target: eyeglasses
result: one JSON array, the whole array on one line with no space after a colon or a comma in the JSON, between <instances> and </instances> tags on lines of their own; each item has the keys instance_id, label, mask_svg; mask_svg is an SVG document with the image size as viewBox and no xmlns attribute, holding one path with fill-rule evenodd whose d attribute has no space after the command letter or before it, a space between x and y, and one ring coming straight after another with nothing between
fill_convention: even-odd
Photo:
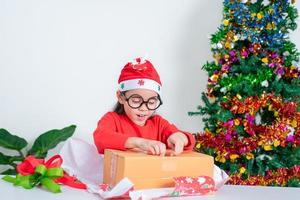
<instances>
[{"instance_id":1,"label":"eyeglasses","mask_svg":"<svg viewBox=\"0 0 300 200\"><path fill-rule=\"evenodd\" d=\"M130 107L134 109L140 108L144 103L148 109L149 110L156 110L161 104L162 106L162 100L161 102L160 96L154 97L149 98L147 101L144 101L143 97L137 94L134 94L127 98L124 93L121 93L122 95L125 99Z\"/></svg>"}]
</instances>

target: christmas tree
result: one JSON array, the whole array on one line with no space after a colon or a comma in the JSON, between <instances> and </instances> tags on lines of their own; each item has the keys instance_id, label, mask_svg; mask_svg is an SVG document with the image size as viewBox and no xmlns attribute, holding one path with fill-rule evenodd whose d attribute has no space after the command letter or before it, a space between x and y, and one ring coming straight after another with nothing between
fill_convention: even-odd
<instances>
[{"instance_id":1,"label":"christmas tree","mask_svg":"<svg viewBox=\"0 0 300 200\"><path fill-rule=\"evenodd\" d=\"M288 33L296 29L297 25L295 21L298 16L297 10L294 5L295 1L283 0L224 0L223 21L216 33L212 35L210 40L214 61L206 63L202 68L208 72L207 92L202 93L203 105L199 106L197 111L188 113L192 115L202 115L205 126L204 132L197 134L196 150L214 156L216 164L230 175L230 184L253 185L300 186L300 77L300 70L297 66L299 59L299 53L295 45L289 39Z\"/></svg>"}]
</instances>

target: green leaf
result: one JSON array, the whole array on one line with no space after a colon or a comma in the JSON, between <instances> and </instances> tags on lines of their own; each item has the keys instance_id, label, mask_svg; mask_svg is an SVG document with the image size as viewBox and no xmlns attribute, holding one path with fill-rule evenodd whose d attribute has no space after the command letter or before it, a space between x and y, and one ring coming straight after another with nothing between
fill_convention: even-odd
<instances>
[{"instance_id":1,"label":"green leaf","mask_svg":"<svg viewBox=\"0 0 300 200\"><path fill-rule=\"evenodd\" d=\"M299 179L295 177L293 178L292 178L288 181L287 186L290 187L300 187L300 179Z\"/></svg>"},{"instance_id":2,"label":"green leaf","mask_svg":"<svg viewBox=\"0 0 300 200\"><path fill-rule=\"evenodd\" d=\"M254 163L254 159L252 159L248 161L247 164L247 171L251 176L253 173L253 171L252 171Z\"/></svg>"},{"instance_id":3,"label":"green leaf","mask_svg":"<svg viewBox=\"0 0 300 200\"><path fill-rule=\"evenodd\" d=\"M26 140L22 138L15 135L10 134L7 130L3 129L0 129L0 146L1 146L8 149L17 150L19 151L24 148L28 144Z\"/></svg>"},{"instance_id":4,"label":"green leaf","mask_svg":"<svg viewBox=\"0 0 300 200\"><path fill-rule=\"evenodd\" d=\"M10 160L12 157L13 156L9 156L5 155L4 154L0 152L0 165L3 165L10 164Z\"/></svg>"},{"instance_id":5,"label":"green leaf","mask_svg":"<svg viewBox=\"0 0 300 200\"><path fill-rule=\"evenodd\" d=\"M279 160L275 159L273 159L271 160L267 163L276 169L281 168L287 167L286 166L282 164Z\"/></svg>"},{"instance_id":6,"label":"green leaf","mask_svg":"<svg viewBox=\"0 0 300 200\"><path fill-rule=\"evenodd\" d=\"M237 172L238 170L238 164L237 163L234 163L230 164L230 174L233 174Z\"/></svg>"},{"instance_id":7,"label":"green leaf","mask_svg":"<svg viewBox=\"0 0 300 200\"><path fill-rule=\"evenodd\" d=\"M61 142L66 140L73 135L74 131L75 131L76 127L75 125L70 125L72 126L66 127L60 130L56 129L51 130L39 136L35 141L31 149L28 153L29 155L33 155L37 157L38 158L44 158L47 156L48 150L49 150L55 147Z\"/></svg>"},{"instance_id":8,"label":"green leaf","mask_svg":"<svg viewBox=\"0 0 300 200\"><path fill-rule=\"evenodd\" d=\"M223 109L221 109L218 113L218 118L221 120L219 121L226 122L232 118L233 118L233 115L231 111Z\"/></svg>"},{"instance_id":9,"label":"green leaf","mask_svg":"<svg viewBox=\"0 0 300 200\"><path fill-rule=\"evenodd\" d=\"M293 150L293 154L297 157L300 158L300 146L298 147L297 147Z\"/></svg>"},{"instance_id":10,"label":"green leaf","mask_svg":"<svg viewBox=\"0 0 300 200\"><path fill-rule=\"evenodd\" d=\"M0 152L0 165L12 165L13 162L18 161L23 161L24 159L24 157L20 156L12 156L4 155L4 154Z\"/></svg>"},{"instance_id":11,"label":"green leaf","mask_svg":"<svg viewBox=\"0 0 300 200\"><path fill-rule=\"evenodd\" d=\"M258 159L256 159L256 164L258 167L258 174L262 175L263 177L265 175L265 171L266 167L263 163L262 160Z\"/></svg>"},{"instance_id":12,"label":"green leaf","mask_svg":"<svg viewBox=\"0 0 300 200\"><path fill-rule=\"evenodd\" d=\"M17 173L18 172L14 169L9 169L0 173L2 175L16 175Z\"/></svg>"}]
</instances>

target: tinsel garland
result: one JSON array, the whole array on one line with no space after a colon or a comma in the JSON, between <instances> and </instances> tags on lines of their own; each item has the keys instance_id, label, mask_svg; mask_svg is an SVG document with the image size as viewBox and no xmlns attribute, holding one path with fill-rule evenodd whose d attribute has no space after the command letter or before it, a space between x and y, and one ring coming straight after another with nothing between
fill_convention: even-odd
<instances>
[{"instance_id":1,"label":"tinsel garland","mask_svg":"<svg viewBox=\"0 0 300 200\"><path fill-rule=\"evenodd\" d=\"M225 122L218 122L216 133L212 133L208 129L203 133L199 134L196 139L197 139L196 149L199 151L209 148L214 150L215 154L215 160L220 163L239 163L237 171L238 174L233 174L232 179L229 183L236 184L265 184L273 183L276 177L284 177L285 182L291 178L299 177L299 166L292 170L285 169L285 168L267 172L267 177L262 175L250 176L252 172L247 170L247 168L242 160L250 161L260 156L256 153L258 149L260 149L265 152L269 152L281 147L282 148L289 146L293 148L299 147L300 143L300 112L297 111L298 104L294 102L284 102L281 97L277 97L273 94L264 94L260 97L249 97L243 100L238 96L233 98L226 103L222 103L222 107L227 109L238 116ZM264 108L273 113L274 121L270 124L259 124L260 122L256 119L259 111ZM247 135L240 135L237 129L241 126ZM245 180L241 178L241 174L248 174L249 178ZM282 178L277 180L278 181L282 181ZM289 176L283 176L287 174L288 172Z\"/></svg>"},{"instance_id":2,"label":"tinsel garland","mask_svg":"<svg viewBox=\"0 0 300 200\"><path fill-rule=\"evenodd\" d=\"M226 122L219 122L217 128L216 135L207 130L202 134L200 134L197 147L204 146L214 148L218 155L216 160L222 162L234 155L244 156L251 155L251 152L257 148L260 147L267 151L271 150L279 146L284 147L289 143L290 143L295 147L300 145L300 112L297 112L297 108L298 104L294 102L283 102L280 97L276 97L272 94L264 94L260 97L249 97L242 101L237 97L236 97L221 105L239 116ZM257 112L262 108L266 108L274 113L274 122L270 125L254 123ZM243 126L245 131L249 136L244 136L242 140L236 129L239 126Z\"/></svg>"},{"instance_id":3,"label":"tinsel garland","mask_svg":"<svg viewBox=\"0 0 300 200\"><path fill-rule=\"evenodd\" d=\"M300 164L289 169L285 168L280 168L276 170L269 170L267 171L265 176L260 175L245 177L247 178L242 178L241 174L235 175L230 177L230 179L227 184L240 185L254 185L271 186L269 185L278 186L288 186L289 183L292 184L291 182L294 181L300 181Z\"/></svg>"}]
</instances>

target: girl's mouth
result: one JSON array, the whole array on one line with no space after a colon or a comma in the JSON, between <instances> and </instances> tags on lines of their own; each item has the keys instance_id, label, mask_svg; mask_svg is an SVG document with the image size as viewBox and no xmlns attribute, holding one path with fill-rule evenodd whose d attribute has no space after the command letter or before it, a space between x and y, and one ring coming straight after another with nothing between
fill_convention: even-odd
<instances>
[{"instance_id":1,"label":"girl's mouth","mask_svg":"<svg viewBox=\"0 0 300 200\"><path fill-rule=\"evenodd\" d=\"M142 114L137 114L137 116L140 121L144 121L145 120L147 116Z\"/></svg>"}]
</instances>

